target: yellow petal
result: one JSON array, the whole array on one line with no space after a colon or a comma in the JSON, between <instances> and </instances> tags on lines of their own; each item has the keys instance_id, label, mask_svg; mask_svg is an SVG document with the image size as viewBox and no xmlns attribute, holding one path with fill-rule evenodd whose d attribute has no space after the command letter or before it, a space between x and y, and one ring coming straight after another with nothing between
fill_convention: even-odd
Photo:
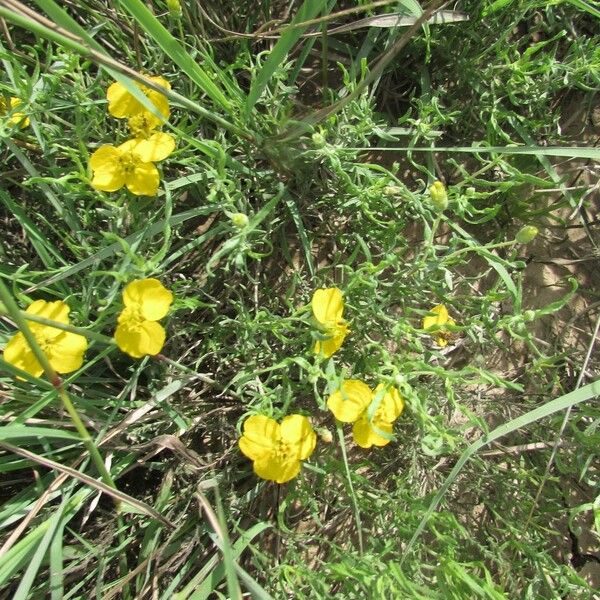
<instances>
[{"instance_id":1,"label":"yellow petal","mask_svg":"<svg viewBox=\"0 0 600 600\"><path fill-rule=\"evenodd\" d=\"M36 300L26 309L26 313L34 315L65 324L69 324L69 318L68 316L70 309L68 305L62 301L57 301L49 302L42 300ZM35 336L43 332L44 339L52 339L62 334L63 330L45 325L29 321L28 324Z\"/></svg>"},{"instance_id":2,"label":"yellow petal","mask_svg":"<svg viewBox=\"0 0 600 600\"><path fill-rule=\"evenodd\" d=\"M93 188L100 191L113 192L122 188L125 183L125 173L120 169L112 171L103 170L95 172L91 182Z\"/></svg>"},{"instance_id":3,"label":"yellow petal","mask_svg":"<svg viewBox=\"0 0 600 600\"><path fill-rule=\"evenodd\" d=\"M113 168L118 163L122 153L119 148L111 145L104 145L99 148L91 155L89 163L92 170Z\"/></svg>"},{"instance_id":4,"label":"yellow petal","mask_svg":"<svg viewBox=\"0 0 600 600\"><path fill-rule=\"evenodd\" d=\"M166 335L163 327L155 321L144 321L140 322L133 320L127 320L123 319L118 325L115 334L115 340L118 346L121 350L134 358L140 358L146 355L155 355L160 352L164 344Z\"/></svg>"},{"instance_id":5,"label":"yellow petal","mask_svg":"<svg viewBox=\"0 0 600 600\"><path fill-rule=\"evenodd\" d=\"M64 324L69 324L69 316L70 308L64 301L55 301L49 302L42 300L36 300L28 306L25 312L29 314L38 316Z\"/></svg>"},{"instance_id":6,"label":"yellow petal","mask_svg":"<svg viewBox=\"0 0 600 600\"><path fill-rule=\"evenodd\" d=\"M11 124L18 125L22 128L26 128L30 123L30 119L20 112L13 112L10 118ZM22 101L18 98L14 97L10 97L10 106L12 110L22 105Z\"/></svg>"},{"instance_id":7,"label":"yellow petal","mask_svg":"<svg viewBox=\"0 0 600 600\"><path fill-rule=\"evenodd\" d=\"M341 319L343 313L344 305L342 293L339 289L334 287L316 290L313 295L311 304L314 317L321 324L335 323Z\"/></svg>"},{"instance_id":8,"label":"yellow petal","mask_svg":"<svg viewBox=\"0 0 600 600\"><path fill-rule=\"evenodd\" d=\"M280 435L280 425L274 420L263 415L253 415L244 421L243 434L239 441L240 450L249 458L254 461L268 458L272 453Z\"/></svg>"},{"instance_id":9,"label":"yellow petal","mask_svg":"<svg viewBox=\"0 0 600 600\"><path fill-rule=\"evenodd\" d=\"M343 321L338 324L329 332L331 337L325 340L317 340L314 347L314 352L317 354L321 354L326 358L330 357L339 350L349 332L349 329L346 323Z\"/></svg>"},{"instance_id":10,"label":"yellow petal","mask_svg":"<svg viewBox=\"0 0 600 600\"><path fill-rule=\"evenodd\" d=\"M122 118L132 116L135 106L136 100L121 83L115 82L107 88L108 111L111 115L117 118Z\"/></svg>"},{"instance_id":11,"label":"yellow petal","mask_svg":"<svg viewBox=\"0 0 600 600\"><path fill-rule=\"evenodd\" d=\"M80 335L69 332L61 331L61 335L54 340L51 347L46 351L51 365L59 373L69 373L80 368L83 362L83 357L88 345L86 338Z\"/></svg>"},{"instance_id":12,"label":"yellow petal","mask_svg":"<svg viewBox=\"0 0 600 600\"><path fill-rule=\"evenodd\" d=\"M95 151L90 158L90 167L94 174L91 184L95 189L110 192L115 191L121 188L125 183L125 174L120 161L122 153L119 149L109 145L104 145Z\"/></svg>"},{"instance_id":13,"label":"yellow petal","mask_svg":"<svg viewBox=\"0 0 600 600\"><path fill-rule=\"evenodd\" d=\"M298 475L300 471L301 464L299 460L283 460L270 456L254 461L254 472L263 479L267 480L274 481L280 484L285 483Z\"/></svg>"},{"instance_id":14,"label":"yellow petal","mask_svg":"<svg viewBox=\"0 0 600 600\"><path fill-rule=\"evenodd\" d=\"M35 357L21 332L18 332L12 337L4 348L3 357L6 362L22 370L27 372L36 377L38 377L43 373L43 369Z\"/></svg>"},{"instance_id":15,"label":"yellow petal","mask_svg":"<svg viewBox=\"0 0 600 600\"><path fill-rule=\"evenodd\" d=\"M162 115L166 118L168 118L170 114L169 102L166 96L158 92L150 89L147 93L148 97L152 103Z\"/></svg>"},{"instance_id":16,"label":"yellow petal","mask_svg":"<svg viewBox=\"0 0 600 600\"><path fill-rule=\"evenodd\" d=\"M356 421L368 406L372 399L372 392L366 384L358 380L347 380L342 383L341 388L329 396L327 403L328 407L334 415L336 419L342 422L351 423Z\"/></svg>"},{"instance_id":17,"label":"yellow petal","mask_svg":"<svg viewBox=\"0 0 600 600\"><path fill-rule=\"evenodd\" d=\"M140 157L143 162L155 162L160 161L166 158L172 153L175 148L175 139L167 133L161 132L155 132L147 139L136 139L137 143L135 147L135 151Z\"/></svg>"},{"instance_id":18,"label":"yellow petal","mask_svg":"<svg viewBox=\"0 0 600 600\"><path fill-rule=\"evenodd\" d=\"M298 457L301 460L307 459L312 453L316 445L316 435L309 421L305 416L294 414L284 418L281 423L281 437L283 441L292 445L296 448Z\"/></svg>"},{"instance_id":19,"label":"yellow petal","mask_svg":"<svg viewBox=\"0 0 600 600\"><path fill-rule=\"evenodd\" d=\"M382 447L388 444L391 440L385 438L376 433L366 415L363 415L359 420L354 423L353 428L353 437L356 444L363 448L369 448L374 445ZM374 423L378 429L391 435L393 430L392 424L379 420L375 420Z\"/></svg>"},{"instance_id":20,"label":"yellow petal","mask_svg":"<svg viewBox=\"0 0 600 600\"><path fill-rule=\"evenodd\" d=\"M403 411L404 407L404 401L398 390L394 387L390 387L384 394L376 411L382 420L392 424L400 415ZM379 384L376 388L374 394L374 398L386 388L385 384Z\"/></svg>"},{"instance_id":21,"label":"yellow petal","mask_svg":"<svg viewBox=\"0 0 600 600\"><path fill-rule=\"evenodd\" d=\"M157 192L159 184L159 172L153 163L138 162L135 166L132 172L126 174L125 181L126 185L130 192L136 195L154 196Z\"/></svg>"},{"instance_id":22,"label":"yellow petal","mask_svg":"<svg viewBox=\"0 0 600 600\"><path fill-rule=\"evenodd\" d=\"M447 323L449 319L448 311L444 304L433 307L429 312L433 313L424 317L423 322L423 329L428 329L434 326L441 326Z\"/></svg>"},{"instance_id":23,"label":"yellow petal","mask_svg":"<svg viewBox=\"0 0 600 600\"><path fill-rule=\"evenodd\" d=\"M111 115L117 118L122 118L131 117L143 111L147 110L145 106L138 101L121 83L115 82L107 89L108 110ZM134 84L145 94L160 113L167 117L169 116L169 108L167 98L162 94L140 84ZM167 89L171 89L169 84L163 77L149 77L153 82Z\"/></svg>"},{"instance_id":24,"label":"yellow petal","mask_svg":"<svg viewBox=\"0 0 600 600\"><path fill-rule=\"evenodd\" d=\"M138 308L144 318L150 321L156 321L162 319L168 312L173 299L173 293L165 288L160 281L154 278L131 281L125 288L123 292L123 302L126 307Z\"/></svg>"},{"instance_id":25,"label":"yellow petal","mask_svg":"<svg viewBox=\"0 0 600 600\"><path fill-rule=\"evenodd\" d=\"M166 89L166 90L170 90L171 88L170 82L161 76L151 76L147 78L157 85Z\"/></svg>"}]
</instances>

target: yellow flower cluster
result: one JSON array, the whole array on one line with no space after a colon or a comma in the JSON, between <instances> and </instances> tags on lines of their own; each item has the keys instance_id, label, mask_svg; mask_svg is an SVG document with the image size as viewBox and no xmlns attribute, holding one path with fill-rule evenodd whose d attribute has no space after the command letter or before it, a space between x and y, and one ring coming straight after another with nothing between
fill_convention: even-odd
<instances>
[{"instance_id":1,"label":"yellow flower cluster","mask_svg":"<svg viewBox=\"0 0 600 600\"><path fill-rule=\"evenodd\" d=\"M284 418L280 424L265 415L254 415L245 420L239 446L243 454L253 461L254 471L261 478L283 484L299 474L302 461L308 459L316 446L316 435L306 416L295 414ZM373 390L365 383L356 379L342 381L338 389L328 397L327 406L338 422L353 424L353 437L356 444L362 448L381 447L386 445L392 440L393 424L404 410L404 400L395 387L381 383ZM313 353L328 359L340 349L349 332L348 323L343 319L344 305L342 291L335 287L315 290L311 302L312 315L319 331L319 337L313 347ZM440 322L436 322L436 331L439 330Z\"/></svg>"},{"instance_id":2,"label":"yellow flower cluster","mask_svg":"<svg viewBox=\"0 0 600 600\"><path fill-rule=\"evenodd\" d=\"M90 156L90 167L93 173L91 185L96 189L107 192L115 192L124 186L135 195L155 196L157 192L160 179L158 170L154 163L165 159L172 153L176 146L174 137L158 129L168 118L170 114L169 104L165 95L154 89L138 83L137 87L153 105L157 114L150 111L120 83L116 82L107 89L108 111L114 118L128 119L128 127L132 138L120 145L103 145ZM147 78L157 86L169 90L171 85L161 76Z\"/></svg>"},{"instance_id":3,"label":"yellow flower cluster","mask_svg":"<svg viewBox=\"0 0 600 600\"><path fill-rule=\"evenodd\" d=\"M369 448L373 446L384 446L390 442L393 428L393 423L401 414L404 408L404 401L399 392L396 388L380 384L372 391L367 384L359 380L351 379L342 382L341 387L330 395L327 402L328 407L338 421L345 423L353 423L353 435L355 443L363 448Z\"/></svg>"},{"instance_id":4,"label":"yellow flower cluster","mask_svg":"<svg viewBox=\"0 0 600 600\"><path fill-rule=\"evenodd\" d=\"M118 317L114 339L119 349L136 359L147 355L154 356L162 350L166 336L164 328L157 322L166 316L173 301L173 294L156 279L151 278L132 281L126 286L122 294L124 307ZM48 359L49 363L57 373L69 373L81 367L88 342L84 336L51 326L30 321L29 327L37 343ZM36 377L42 374L43 370L22 332L18 332L8 341L3 353L4 361ZM26 313L65 325L69 325L69 306L63 301L48 302L43 300L36 300L26 309Z\"/></svg>"},{"instance_id":5,"label":"yellow flower cluster","mask_svg":"<svg viewBox=\"0 0 600 600\"><path fill-rule=\"evenodd\" d=\"M6 115L10 113L9 121L13 125L17 125L21 128L24 128L30 125L30 120L23 112L14 112L18 107L22 105L22 101L16 97L10 97L8 100L0 95L0 115Z\"/></svg>"}]
</instances>

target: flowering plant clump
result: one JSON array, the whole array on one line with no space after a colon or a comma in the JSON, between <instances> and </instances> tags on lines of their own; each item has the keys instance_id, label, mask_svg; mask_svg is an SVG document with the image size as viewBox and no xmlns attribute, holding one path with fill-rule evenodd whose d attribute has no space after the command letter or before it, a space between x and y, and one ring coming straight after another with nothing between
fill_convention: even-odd
<instances>
[{"instance_id":1,"label":"flowering plant clump","mask_svg":"<svg viewBox=\"0 0 600 600\"><path fill-rule=\"evenodd\" d=\"M249 416L244 423L242 436L239 441L239 447L243 454L253 461L254 472L263 479L276 482L281 484L291 480L299 474L302 461L310 457L316 445L316 434L307 418L297 413L284 417L280 424L271 418L261 415Z\"/></svg>"},{"instance_id":2,"label":"flowering plant clump","mask_svg":"<svg viewBox=\"0 0 600 600\"><path fill-rule=\"evenodd\" d=\"M345 423L353 423L353 439L360 447L367 448L374 446L386 446L391 439L380 434L383 433L391 436L393 429L393 423L400 415L404 408L404 402L397 389L393 387L388 388L383 384L379 384L373 392L367 384L359 380L347 380L341 383L341 387L330 395L327 402L328 407L338 421ZM373 404L374 409L370 411Z\"/></svg>"},{"instance_id":3,"label":"flowering plant clump","mask_svg":"<svg viewBox=\"0 0 600 600\"><path fill-rule=\"evenodd\" d=\"M30 122L29 118L22 112L12 112L17 108L22 105L22 101L16 97L11 97L7 100L6 98L0 96L0 115L5 115L10 113L9 121L14 125L18 125L21 129L29 126Z\"/></svg>"},{"instance_id":4,"label":"flowering plant clump","mask_svg":"<svg viewBox=\"0 0 600 600\"><path fill-rule=\"evenodd\" d=\"M447 346L451 333L445 329L445 325L455 325L455 321L450 317L447 309L443 303L432 308L429 315L425 316L423 320L423 330L434 329L432 333L435 337L437 345L441 348Z\"/></svg>"},{"instance_id":5,"label":"flowering plant clump","mask_svg":"<svg viewBox=\"0 0 600 600\"><path fill-rule=\"evenodd\" d=\"M332 356L340 348L349 332L348 324L343 318L344 303L342 293L339 288L331 288L319 289L314 292L311 303L313 315L323 336L323 340L317 340L314 346L314 352L328 358Z\"/></svg>"},{"instance_id":6,"label":"flowering plant clump","mask_svg":"<svg viewBox=\"0 0 600 600\"><path fill-rule=\"evenodd\" d=\"M83 357L87 347L87 341L85 337L50 326L30 321L28 325L36 341L46 356L53 369L59 373L68 373L79 369L83 362ZM38 378L43 373L43 369L35 356L22 332L17 332L8 342L4 350L4 361ZM26 309L26 313L67 325L69 324L69 306L61 301L48 302L43 300L36 300Z\"/></svg>"},{"instance_id":7,"label":"flowering plant clump","mask_svg":"<svg viewBox=\"0 0 600 600\"><path fill-rule=\"evenodd\" d=\"M134 358L140 358L146 355L155 355L159 353L164 345L166 334L164 329L157 321L166 316L173 300L173 294L156 279L150 278L130 282L123 291L123 298L124 308L118 318L118 325L115 332L115 341L120 349Z\"/></svg>"}]
</instances>

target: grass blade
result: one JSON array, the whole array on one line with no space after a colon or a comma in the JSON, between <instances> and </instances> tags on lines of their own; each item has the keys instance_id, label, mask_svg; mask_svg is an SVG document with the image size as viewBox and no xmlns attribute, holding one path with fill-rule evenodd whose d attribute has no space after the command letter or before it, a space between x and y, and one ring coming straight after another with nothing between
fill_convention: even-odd
<instances>
[{"instance_id":1,"label":"grass blade","mask_svg":"<svg viewBox=\"0 0 600 600\"><path fill-rule=\"evenodd\" d=\"M219 106L228 113L232 113L231 103L209 75L202 69L182 46L140 0L120 0L119 4L129 12L151 38L162 48L165 53L193 81Z\"/></svg>"},{"instance_id":2,"label":"grass blade","mask_svg":"<svg viewBox=\"0 0 600 600\"><path fill-rule=\"evenodd\" d=\"M265 89L276 70L308 27L298 27L297 24L311 19L317 15L326 4L326 0L305 0L290 25L284 32L281 37L275 45L269 56L261 68L257 76L253 81L246 101L245 110L246 116L249 115L254 106Z\"/></svg>"}]
</instances>

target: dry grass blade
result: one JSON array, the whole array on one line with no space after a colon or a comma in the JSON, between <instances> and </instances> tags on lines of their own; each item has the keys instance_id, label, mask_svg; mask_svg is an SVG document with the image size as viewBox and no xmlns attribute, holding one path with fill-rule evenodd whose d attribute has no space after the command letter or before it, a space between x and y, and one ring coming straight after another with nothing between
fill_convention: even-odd
<instances>
[{"instance_id":1,"label":"dry grass blade","mask_svg":"<svg viewBox=\"0 0 600 600\"><path fill-rule=\"evenodd\" d=\"M388 28L412 26L417 20L417 17L408 16L402 13L387 14L369 17L328 30L327 35L351 31L367 27ZM463 12L457 11L439 11L427 20L428 24L435 24L454 23L469 20L469 16Z\"/></svg>"},{"instance_id":2,"label":"dry grass blade","mask_svg":"<svg viewBox=\"0 0 600 600\"><path fill-rule=\"evenodd\" d=\"M158 520L164 524L171 528L175 528L175 524L159 513L154 509L145 503L128 495L76 470L34 453L5 442L0 442L1 447L13 453L75 478L96 489L107 494L116 500L126 503L137 509L144 514Z\"/></svg>"}]
</instances>

